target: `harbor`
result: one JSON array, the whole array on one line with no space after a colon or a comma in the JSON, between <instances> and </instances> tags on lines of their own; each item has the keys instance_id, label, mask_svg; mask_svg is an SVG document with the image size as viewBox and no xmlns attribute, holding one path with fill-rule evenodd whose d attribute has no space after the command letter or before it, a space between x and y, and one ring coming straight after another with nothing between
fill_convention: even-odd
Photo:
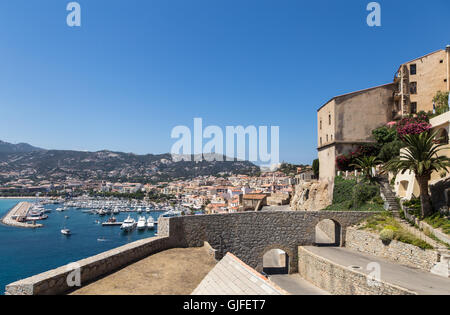
<instances>
[{"instance_id":1,"label":"harbor","mask_svg":"<svg viewBox=\"0 0 450 315\"><path fill-rule=\"evenodd\" d=\"M0 199L0 216L10 220L18 214L30 213L35 205L49 217L43 221L37 221L42 228L18 228L22 227L30 227L28 223L11 222L0 225L0 262L2 269L0 276L0 294L4 293L4 286L9 283L46 271L71 262L86 258L135 241L156 236L158 219L170 210L161 206L157 212L157 205L152 205L152 211L146 212L146 207L142 207L142 212L138 214L139 207L113 214L114 208L106 208L106 204L115 204L120 201L91 199L92 205L97 204L99 209L79 209L70 206L72 200L58 201L31 198L29 199ZM139 217L145 217L147 224L150 216L154 221L153 229L148 226L138 228ZM121 226L128 216L135 221L130 230L122 230ZM105 212L110 212L110 214L100 215L95 211L101 210L102 206ZM70 235L65 235L60 232L65 228L70 229ZM125 205L134 205L133 201L121 201ZM114 217L117 224L107 224Z\"/></svg>"}]
</instances>

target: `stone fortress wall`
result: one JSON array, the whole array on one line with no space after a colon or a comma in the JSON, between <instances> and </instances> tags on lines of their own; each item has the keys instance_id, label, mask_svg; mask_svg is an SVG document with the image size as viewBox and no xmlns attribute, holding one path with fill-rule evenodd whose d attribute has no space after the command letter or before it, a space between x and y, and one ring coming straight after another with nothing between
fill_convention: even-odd
<instances>
[{"instance_id":1,"label":"stone fortress wall","mask_svg":"<svg viewBox=\"0 0 450 315\"><path fill-rule=\"evenodd\" d=\"M372 212L351 212L311 211L305 212L291 211L279 212L255 212L163 218L159 219L158 237L141 240L123 246L38 275L9 284L6 288L6 294L13 295L42 295L67 293L76 288L71 282L76 281L78 270L81 285L85 285L121 268L158 252L172 248L201 247L206 241L210 244L217 259L223 258L226 253L231 252L257 271L262 271L263 254L272 249L280 249L286 252L290 258L289 272L296 272L298 268L298 246L315 244L315 226L324 219L330 219L339 224L341 244L343 247L347 228L372 215Z\"/></svg>"}]
</instances>

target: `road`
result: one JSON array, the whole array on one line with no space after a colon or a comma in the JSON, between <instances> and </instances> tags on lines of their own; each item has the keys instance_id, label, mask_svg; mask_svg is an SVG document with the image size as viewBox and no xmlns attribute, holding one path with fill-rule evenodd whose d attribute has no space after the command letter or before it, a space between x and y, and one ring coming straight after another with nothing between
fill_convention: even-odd
<instances>
[{"instance_id":1,"label":"road","mask_svg":"<svg viewBox=\"0 0 450 315\"><path fill-rule=\"evenodd\" d=\"M269 279L276 284L281 288L291 294L296 295L325 295L329 293L320 289L315 286L307 281L303 279L297 274L287 274L287 270L285 267L285 262L280 255L283 252L276 250L272 250L264 255L263 259L264 271L269 275Z\"/></svg>"}]
</instances>

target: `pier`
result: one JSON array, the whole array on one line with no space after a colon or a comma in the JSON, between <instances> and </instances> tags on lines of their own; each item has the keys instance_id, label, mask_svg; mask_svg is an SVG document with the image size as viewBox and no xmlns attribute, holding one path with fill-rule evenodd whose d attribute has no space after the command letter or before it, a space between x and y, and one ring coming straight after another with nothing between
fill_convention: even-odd
<instances>
[{"instance_id":1,"label":"pier","mask_svg":"<svg viewBox=\"0 0 450 315\"><path fill-rule=\"evenodd\" d=\"M17 227L28 228L36 228L43 227L43 224L27 223L22 221L27 219L29 211L32 205L31 203L27 202L20 202L9 211L2 220L3 224Z\"/></svg>"}]
</instances>

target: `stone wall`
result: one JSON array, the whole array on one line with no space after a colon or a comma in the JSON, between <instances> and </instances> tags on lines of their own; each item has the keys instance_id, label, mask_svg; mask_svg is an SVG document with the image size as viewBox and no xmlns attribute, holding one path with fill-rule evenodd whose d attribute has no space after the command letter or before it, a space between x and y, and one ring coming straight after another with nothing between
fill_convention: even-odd
<instances>
[{"instance_id":1,"label":"stone wall","mask_svg":"<svg viewBox=\"0 0 450 315\"><path fill-rule=\"evenodd\" d=\"M222 258L226 253L231 252L253 268L259 271L263 270L263 255L271 249L280 249L286 252L290 258L289 272L296 272L298 267L297 258L298 258L297 249L299 245L315 245L315 226L324 219L330 219L338 223L341 230L340 239L345 241L345 233L347 228L374 214L370 212L302 211L278 211L276 212L255 212L177 217L163 220L169 220L170 237L177 240L178 247L195 247L202 246L206 240L217 252L217 257ZM344 245L343 241L339 244Z\"/></svg>"},{"instance_id":2,"label":"stone wall","mask_svg":"<svg viewBox=\"0 0 450 315\"><path fill-rule=\"evenodd\" d=\"M158 225L158 237L140 240L80 261L25 279L9 284L6 288L6 294L15 295L39 295L62 294L77 288L66 283L79 269L80 273L81 286L85 285L121 268L158 252L172 248L202 247L207 241L210 245L210 250L216 259L221 259L229 252L234 254L250 266L261 272L263 268L263 255L271 249L280 249L286 252L290 258L289 271L294 273L298 268L298 245L313 245L315 241L315 226L324 219L330 219L338 223L341 228L341 239L344 240L347 228L374 214L370 212L294 211L277 211L275 212L256 212L178 217L172 218L160 218Z\"/></svg>"},{"instance_id":3,"label":"stone wall","mask_svg":"<svg viewBox=\"0 0 450 315\"><path fill-rule=\"evenodd\" d=\"M428 271L439 261L439 254L433 250L423 250L415 246L393 240L387 246L380 240L378 235L364 231L359 230L352 228L348 228L346 236L346 247L353 250L364 253L384 258L394 262Z\"/></svg>"},{"instance_id":4,"label":"stone wall","mask_svg":"<svg viewBox=\"0 0 450 315\"><path fill-rule=\"evenodd\" d=\"M67 293L79 287L73 287L68 285L67 279L76 280L76 270L80 270L80 284L83 286L99 278L150 255L168 249L173 248L171 240L166 237L158 237L138 241L126 245L79 261L75 263L70 264L7 285L5 290L7 295L53 295Z\"/></svg>"},{"instance_id":5,"label":"stone wall","mask_svg":"<svg viewBox=\"0 0 450 315\"><path fill-rule=\"evenodd\" d=\"M298 268L300 276L320 288L334 295L414 295L415 293L403 288L381 281L377 282L377 285L369 285L369 279L367 275L340 265L316 255L301 246L298 250L299 259L298 260L299 267Z\"/></svg>"}]
</instances>

